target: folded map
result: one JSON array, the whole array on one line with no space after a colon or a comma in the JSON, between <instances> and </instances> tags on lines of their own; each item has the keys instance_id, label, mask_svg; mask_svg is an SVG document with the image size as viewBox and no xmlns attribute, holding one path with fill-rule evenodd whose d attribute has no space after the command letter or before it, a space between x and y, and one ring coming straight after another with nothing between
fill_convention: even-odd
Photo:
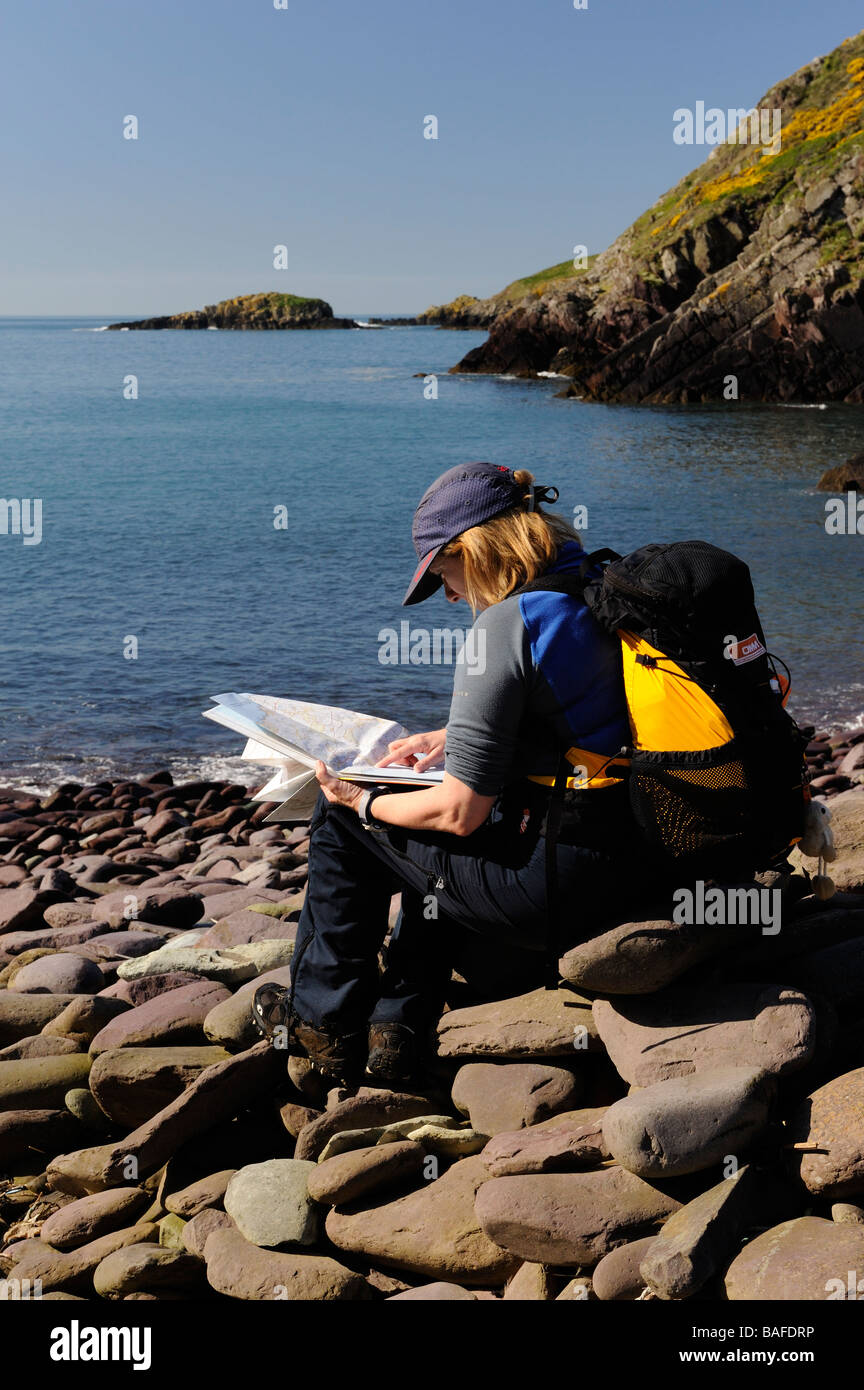
<instances>
[{"instance_id":1,"label":"folded map","mask_svg":"<svg viewBox=\"0 0 864 1390\"><path fill-rule=\"evenodd\" d=\"M330 771L344 780L367 784L397 784L419 787L442 781L443 769L430 769L419 775L409 766L376 767L376 763L388 753L390 743L408 734L404 727L394 722L340 708L269 696L232 692L214 696L215 706L203 712L204 716L246 737L242 758L256 764L277 766L278 770L253 800L282 803L266 819L270 821L307 821L317 798L318 784L314 774L315 761L323 761Z\"/></svg>"}]
</instances>

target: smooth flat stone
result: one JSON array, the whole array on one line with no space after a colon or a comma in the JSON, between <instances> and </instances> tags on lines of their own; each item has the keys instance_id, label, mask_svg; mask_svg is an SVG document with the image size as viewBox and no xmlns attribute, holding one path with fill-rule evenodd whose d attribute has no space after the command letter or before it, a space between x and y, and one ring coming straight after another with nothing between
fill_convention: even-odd
<instances>
[{"instance_id":1,"label":"smooth flat stone","mask_svg":"<svg viewBox=\"0 0 864 1390\"><path fill-rule=\"evenodd\" d=\"M39 1237L50 1246L65 1251L87 1243L115 1230L129 1226L151 1203L151 1195L140 1187L127 1187L111 1189L67 1203L56 1211L43 1222Z\"/></svg>"},{"instance_id":2,"label":"smooth flat stone","mask_svg":"<svg viewBox=\"0 0 864 1390\"><path fill-rule=\"evenodd\" d=\"M595 1171L562 1174L556 1173L493 1178L477 1191L476 1212L484 1231L492 1242L522 1259L537 1263L566 1266L591 1266L615 1247L656 1232L664 1220L681 1206L681 1202L622 1168L611 1166Z\"/></svg>"},{"instance_id":3,"label":"smooth flat stone","mask_svg":"<svg viewBox=\"0 0 864 1390\"><path fill-rule=\"evenodd\" d=\"M145 883L131 888L127 885L122 891L112 891L94 904L92 921L103 924L100 929L112 928L131 929L129 924L138 920L159 925L184 928L194 925L204 915L204 905L200 892L184 884L172 884L154 888Z\"/></svg>"},{"instance_id":4,"label":"smooth flat stone","mask_svg":"<svg viewBox=\"0 0 864 1390\"><path fill-rule=\"evenodd\" d=\"M326 1219L327 1236L338 1248L368 1257L372 1262L435 1280L471 1285L502 1285L521 1262L499 1247L484 1232L473 1208L476 1191L486 1181L487 1173L478 1155L458 1160L442 1176L406 1196L391 1202L380 1202L354 1213L332 1208Z\"/></svg>"},{"instance_id":5,"label":"smooth flat stone","mask_svg":"<svg viewBox=\"0 0 864 1390\"><path fill-rule=\"evenodd\" d=\"M319 1223L319 1211L308 1196L307 1188L310 1175L316 1168L316 1164L302 1160L288 1158L247 1165L237 1171L228 1183L224 1199L225 1208L244 1237L256 1245L269 1247L287 1244L311 1245L316 1241Z\"/></svg>"},{"instance_id":6,"label":"smooth flat stone","mask_svg":"<svg viewBox=\"0 0 864 1390\"><path fill-rule=\"evenodd\" d=\"M122 964L117 971L118 977L129 981L148 975L182 970L225 985L232 988L255 975L257 970L252 962L224 952L172 943L146 955Z\"/></svg>"},{"instance_id":7,"label":"smooth flat stone","mask_svg":"<svg viewBox=\"0 0 864 1390\"><path fill-rule=\"evenodd\" d=\"M13 1269L13 1277L20 1279L40 1280L43 1294L57 1290L65 1290L71 1292L89 1293L94 1270L107 1255L126 1246L153 1239L158 1229L153 1223L141 1223L135 1226L113 1231L74 1249L64 1252L47 1248L26 1253Z\"/></svg>"},{"instance_id":8,"label":"smooth flat stone","mask_svg":"<svg viewBox=\"0 0 864 1390\"><path fill-rule=\"evenodd\" d=\"M94 1036L113 1019L129 1010L130 1005L124 1001L106 998L102 995L91 996L76 997L58 1014L44 1025L42 1032L44 1036L62 1038L72 1036L88 1045Z\"/></svg>"},{"instance_id":9,"label":"smooth flat stone","mask_svg":"<svg viewBox=\"0 0 864 1390\"><path fill-rule=\"evenodd\" d=\"M419 1184L427 1155L423 1145L415 1141L405 1140L382 1145L376 1144L337 1155L314 1165L308 1179L308 1192L311 1199L325 1206L343 1205L357 1201L373 1193L415 1180Z\"/></svg>"},{"instance_id":10,"label":"smooth flat stone","mask_svg":"<svg viewBox=\"0 0 864 1390\"><path fill-rule=\"evenodd\" d=\"M200 1179L165 1197L165 1206L168 1211L189 1220L207 1209L219 1207L223 1204L225 1193L231 1178L238 1169L225 1169Z\"/></svg>"},{"instance_id":11,"label":"smooth flat stone","mask_svg":"<svg viewBox=\"0 0 864 1390\"><path fill-rule=\"evenodd\" d=\"M231 1228L212 1230L204 1246L207 1280L214 1289L233 1298L257 1301L276 1300L309 1301L358 1300L372 1298L371 1288L362 1277L331 1258L324 1256L266 1250L246 1240L238 1230Z\"/></svg>"},{"instance_id":12,"label":"smooth flat stone","mask_svg":"<svg viewBox=\"0 0 864 1390\"><path fill-rule=\"evenodd\" d=\"M726 1266L738 1250L741 1238L749 1226L759 1224L760 1210L765 1211L767 1194L756 1170L748 1165L737 1170L737 1176L726 1179L696 1197L671 1216L644 1256L639 1268L643 1281L656 1297L666 1300L686 1299L697 1293L716 1274Z\"/></svg>"},{"instance_id":13,"label":"smooth flat stone","mask_svg":"<svg viewBox=\"0 0 864 1390\"><path fill-rule=\"evenodd\" d=\"M0 1050L0 1061L22 1060L30 1058L67 1055L81 1051L80 1041L68 1037L56 1037L46 1036L40 1033L28 1038L22 1039Z\"/></svg>"},{"instance_id":14,"label":"smooth flat stone","mask_svg":"<svg viewBox=\"0 0 864 1390\"><path fill-rule=\"evenodd\" d=\"M592 1288L599 1301L636 1301L647 1287L640 1271L640 1262L648 1256L659 1236L652 1235L617 1247L602 1257L592 1274ZM679 1213L674 1213L668 1220L673 1221Z\"/></svg>"},{"instance_id":15,"label":"smooth flat stone","mask_svg":"<svg viewBox=\"0 0 864 1390\"><path fill-rule=\"evenodd\" d=\"M663 1081L636 1091L611 1105L603 1119L603 1137L614 1159L625 1168L643 1178L665 1178L701 1171L731 1155L739 1159L768 1124L776 1087L773 1077L750 1067L724 1067Z\"/></svg>"},{"instance_id":16,"label":"smooth flat stone","mask_svg":"<svg viewBox=\"0 0 864 1390\"><path fill-rule=\"evenodd\" d=\"M816 1038L816 1014L808 998L791 988L755 983L724 985L710 989L669 991L649 997L594 1001L594 1014L598 1031L620 1076L632 1085L647 1087L655 1082L730 1065L749 1066L778 1076L802 1068L814 1054Z\"/></svg>"},{"instance_id":17,"label":"smooth flat stone","mask_svg":"<svg viewBox=\"0 0 864 1390\"><path fill-rule=\"evenodd\" d=\"M555 1296L549 1271L544 1265L525 1261L505 1286L503 1297L504 1301L553 1301Z\"/></svg>"},{"instance_id":18,"label":"smooth flat stone","mask_svg":"<svg viewBox=\"0 0 864 1390\"><path fill-rule=\"evenodd\" d=\"M183 1092L207 1067L227 1059L229 1055L223 1048L211 1046L165 1046L149 1048L123 1047L100 1053L93 1063L89 1078L91 1092L105 1114L117 1124L133 1128L149 1119Z\"/></svg>"},{"instance_id":19,"label":"smooth flat stone","mask_svg":"<svg viewBox=\"0 0 864 1390\"><path fill-rule=\"evenodd\" d=\"M204 919L214 924L239 911L261 904L283 902L285 895L277 890L238 886L223 892L208 892L203 899Z\"/></svg>"},{"instance_id":20,"label":"smooth flat stone","mask_svg":"<svg viewBox=\"0 0 864 1390\"><path fill-rule=\"evenodd\" d=\"M670 984L694 965L723 953L731 945L752 935L753 927L683 924L661 919L646 919L623 923L570 949L560 958L559 967L562 978L590 993L637 995L650 994Z\"/></svg>"},{"instance_id":21,"label":"smooth flat stone","mask_svg":"<svg viewBox=\"0 0 864 1390\"><path fill-rule=\"evenodd\" d=\"M41 1031L45 1024L62 1012L76 996L67 993L54 995L34 995L18 993L10 989L0 990L0 1045L7 1045Z\"/></svg>"},{"instance_id":22,"label":"smooth flat stone","mask_svg":"<svg viewBox=\"0 0 864 1390\"><path fill-rule=\"evenodd\" d=\"M18 992L48 994L94 994L106 984L105 977L98 964L86 957L73 955L65 950L30 962L15 973L14 987Z\"/></svg>"},{"instance_id":23,"label":"smooth flat stone","mask_svg":"<svg viewBox=\"0 0 864 1390\"><path fill-rule=\"evenodd\" d=\"M453 1010L442 1015L437 1027L439 1057L494 1057L516 1060L538 1057L579 1055L582 1047L597 1051L597 1028L592 1017L591 1002L569 987L552 991L540 989L509 999Z\"/></svg>"},{"instance_id":24,"label":"smooth flat stone","mask_svg":"<svg viewBox=\"0 0 864 1390\"><path fill-rule=\"evenodd\" d=\"M859 1280L864 1270L864 1227L840 1224L813 1216L805 1216L786 1221L762 1233L746 1244L730 1265L725 1276L726 1297L731 1301L823 1301L848 1298L848 1271L854 1271Z\"/></svg>"},{"instance_id":25,"label":"smooth flat stone","mask_svg":"<svg viewBox=\"0 0 864 1390\"><path fill-rule=\"evenodd\" d=\"M454 1080L452 1091L453 1105L464 1114L468 1115L475 1130L489 1136L526 1127L546 1119L555 1113L572 1110L583 1088L571 1072L562 1068L538 1063L508 1064L470 1063L461 1067Z\"/></svg>"},{"instance_id":26,"label":"smooth flat stone","mask_svg":"<svg viewBox=\"0 0 864 1390\"><path fill-rule=\"evenodd\" d=\"M111 998L123 1000L131 1007L136 1007L158 996L188 985L200 982L200 977L185 971L174 971L145 977L131 981L119 979L113 984L100 992L100 998Z\"/></svg>"},{"instance_id":27,"label":"smooth flat stone","mask_svg":"<svg viewBox=\"0 0 864 1390\"><path fill-rule=\"evenodd\" d=\"M453 1133L458 1130L459 1122L448 1115L420 1116L384 1125L364 1127L356 1130L343 1130L333 1134L318 1156L318 1162L323 1163L331 1158L351 1151L410 1139L415 1140L419 1132L432 1133L437 1137L443 1132ZM485 1136L477 1136L479 1142L478 1151L486 1143Z\"/></svg>"},{"instance_id":28,"label":"smooth flat stone","mask_svg":"<svg viewBox=\"0 0 864 1390\"><path fill-rule=\"evenodd\" d=\"M185 1250L167 1248L155 1242L141 1242L113 1252L105 1257L94 1270L93 1283L96 1293L109 1300L118 1299L137 1291L199 1293L204 1282L203 1272L200 1261Z\"/></svg>"},{"instance_id":29,"label":"smooth flat stone","mask_svg":"<svg viewBox=\"0 0 864 1390\"><path fill-rule=\"evenodd\" d=\"M820 1152L795 1154L800 1166L800 1178L809 1193L834 1201L864 1196L864 1067L832 1079L803 1100L789 1122L789 1141L818 1144Z\"/></svg>"},{"instance_id":30,"label":"smooth flat stone","mask_svg":"<svg viewBox=\"0 0 864 1390\"><path fill-rule=\"evenodd\" d=\"M0 1111L59 1109L63 1104L65 1094L71 1087L87 1083L91 1060L86 1054L74 1053L63 1056L52 1056L0 1062Z\"/></svg>"},{"instance_id":31,"label":"smooth flat stone","mask_svg":"<svg viewBox=\"0 0 864 1390\"><path fill-rule=\"evenodd\" d=\"M217 1229L237 1230L232 1219L225 1211L213 1208L206 1208L187 1221L183 1233L184 1247L191 1253L202 1259L207 1238Z\"/></svg>"},{"instance_id":32,"label":"smooth flat stone","mask_svg":"<svg viewBox=\"0 0 864 1390\"><path fill-rule=\"evenodd\" d=\"M202 1044L206 1041L203 1030L204 1020L211 1009L230 996L225 986L213 981L202 979L196 983L171 990L120 1014L105 1025L93 1038L89 1049L93 1056L118 1047L145 1047L149 1045L175 1045Z\"/></svg>"},{"instance_id":33,"label":"smooth flat stone","mask_svg":"<svg viewBox=\"0 0 864 1390\"><path fill-rule=\"evenodd\" d=\"M200 945L213 948L231 948L242 944L296 936L296 924L281 918L276 918L246 909L239 909L216 922L200 939Z\"/></svg>"},{"instance_id":34,"label":"smooth flat stone","mask_svg":"<svg viewBox=\"0 0 864 1390\"><path fill-rule=\"evenodd\" d=\"M410 1289L390 1296L386 1301L477 1301L476 1294L458 1284L438 1281Z\"/></svg>"},{"instance_id":35,"label":"smooth flat stone","mask_svg":"<svg viewBox=\"0 0 864 1390\"><path fill-rule=\"evenodd\" d=\"M501 1133L493 1137L481 1152L491 1177L561 1171L575 1171L598 1166L610 1157L603 1135L602 1120L608 1107L594 1107L554 1116L527 1129Z\"/></svg>"}]
</instances>

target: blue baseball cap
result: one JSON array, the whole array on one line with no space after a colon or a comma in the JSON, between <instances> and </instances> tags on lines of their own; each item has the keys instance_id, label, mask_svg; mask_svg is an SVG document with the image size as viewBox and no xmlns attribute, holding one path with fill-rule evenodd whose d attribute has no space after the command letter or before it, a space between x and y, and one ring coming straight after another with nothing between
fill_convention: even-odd
<instances>
[{"instance_id":1,"label":"blue baseball cap","mask_svg":"<svg viewBox=\"0 0 864 1390\"><path fill-rule=\"evenodd\" d=\"M557 489L534 485L526 501L526 485L517 482L512 469L487 462L469 462L449 469L432 483L417 506L412 523L412 538L419 562L402 602L404 607L423 601L443 585L441 577L430 572L429 568L441 549L465 531L519 506L532 511L538 501L557 500Z\"/></svg>"}]
</instances>

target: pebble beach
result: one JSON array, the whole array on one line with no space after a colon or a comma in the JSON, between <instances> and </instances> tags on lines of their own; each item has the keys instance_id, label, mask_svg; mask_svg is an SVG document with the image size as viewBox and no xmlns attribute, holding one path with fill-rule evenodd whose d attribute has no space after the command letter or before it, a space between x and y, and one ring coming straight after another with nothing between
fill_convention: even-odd
<instances>
[{"instance_id":1,"label":"pebble beach","mask_svg":"<svg viewBox=\"0 0 864 1390\"><path fill-rule=\"evenodd\" d=\"M782 930L769 936L750 925L678 925L654 902L637 921L597 921L595 934L561 956L559 987L499 1000L460 979L430 1041L429 1084L421 1095L368 1086L330 1089L307 1064L256 1035L248 1006L263 981L287 982L307 876L308 826L263 825L272 808L239 783L174 781L167 770L131 782L64 783L45 796L0 787L0 1272L8 1297L65 1300L818 1300L848 1296L848 1273L864 1266L864 728L815 737L807 749L813 789L831 807L838 857L829 867L837 892L817 901L796 850L770 885L782 892Z\"/></svg>"}]
</instances>

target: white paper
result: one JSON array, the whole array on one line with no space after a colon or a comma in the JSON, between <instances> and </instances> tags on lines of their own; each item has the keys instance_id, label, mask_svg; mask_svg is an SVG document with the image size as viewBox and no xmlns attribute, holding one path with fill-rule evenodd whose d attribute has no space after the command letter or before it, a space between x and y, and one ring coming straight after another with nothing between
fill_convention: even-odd
<instances>
[{"instance_id":1,"label":"white paper","mask_svg":"<svg viewBox=\"0 0 864 1390\"><path fill-rule=\"evenodd\" d=\"M259 802L287 801L299 793L311 782L315 781L314 773L304 767L300 772L292 776L288 775L281 771L276 773L274 777L252 797L252 801Z\"/></svg>"},{"instance_id":2,"label":"white paper","mask_svg":"<svg viewBox=\"0 0 864 1390\"><path fill-rule=\"evenodd\" d=\"M395 782L422 783L442 782L444 769L432 769L419 773L411 766L392 765L383 768L372 766L353 765L340 771L337 775L343 780L358 780L380 782Z\"/></svg>"},{"instance_id":3,"label":"white paper","mask_svg":"<svg viewBox=\"0 0 864 1390\"><path fill-rule=\"evenodd\" d=\"M411 766L376 767L377 762L388 754L389 744L408 732L398 723L340 708L267 696L231 692L213 697L217 704L203 716L247 737L242 757L248 761L278 769L273 776L252 799L256 801L280 801L281 819L307 819L314 805L318 789L314 774L315 761L323 761L329 770L345 780L422 786L442 781L443 768L419 774Z\"/></svg>"},{"instance_id":4,"label":"white paper","mask_svg":"<svg viewBox=\"0 0 864 1390\"><path fill-rule=\"evenodd\" d=\"M400 724L341 708L262 695L227 693L215 696L216 708L205 712L205 716L230 727L283 756L293 757L309 766L320 759L332 770L339 771L353 764L374 765L387 754L390 742L406 736L407 731Z\"/></svg>"}]
</instances>

